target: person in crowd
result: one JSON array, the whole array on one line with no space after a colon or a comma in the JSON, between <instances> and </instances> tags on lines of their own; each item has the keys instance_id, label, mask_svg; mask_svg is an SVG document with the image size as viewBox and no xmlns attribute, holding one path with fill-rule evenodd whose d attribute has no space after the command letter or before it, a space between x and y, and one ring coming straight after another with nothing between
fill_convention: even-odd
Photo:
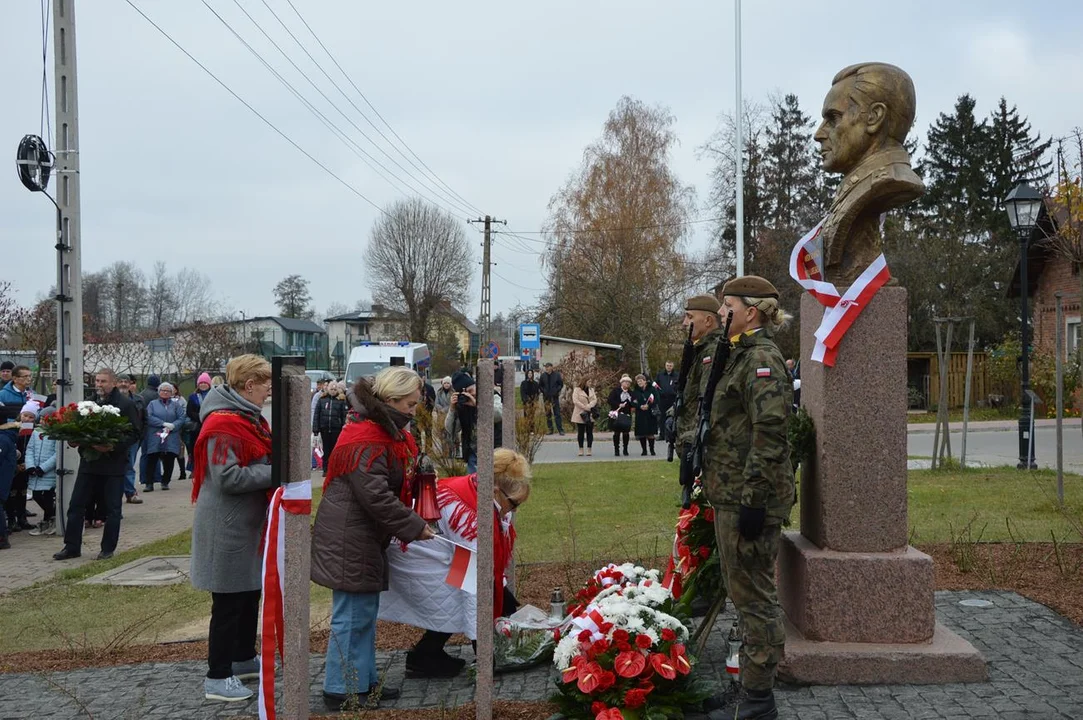
<instances>
[{"instance_id":1,"label":"person in crowd","mask_svg":"<svg viewBox=\"0 0 1083 720\"><path fill-rule=\"evenodd\" d=\"M441 381L440 387L436 391L435 406L435 410L441 417L449 411L451 402L451 396L453 392L452 379L450 376L445 376Z\"/></svg>"},{"instance_id":2,"label":"person in crowd","mask_svg":"<svg viewBox=\"0 0 1083 720\"><path fill-rule=\"evenodd\" d=\"M320 399L323 395L324 389L329 381L325 378L320 378L316 383L315 389L312 391L311 400L311 407L310 420L314 420L316 412L316 408ZM317 458L314 450L312 454L311 465L312 469L317 469Z\"/></svg>"},{"instance_id":3,"label":"person in crowd","mask_svg":"<svg viewBox=\"0 0 1083 720\"><path fill-rule=\"evenodd\" d=\"M17 444L21 423L19 416L27 400L27 391L30 387L32 374L28 367L5 362L8 366L5 371L6 380L0 388L0 500L7 500L18 472L19 454ZM0 549L10 549L9 532L13 529L8 526L6 511L0 513Z\"/></svg>"},{"instance_id":4,"label":"person in crowd","mask_svg":"<svg viewBox=\"0 0 1083 720\"><path fill-rule=\"evenodd\" d=\"M533 418L536 412L537 402L541 392L540 385L536 380L534 370L529 369L525 371L524 379L520 384L520 400L523 406L526 417Z\"/></svg>"},{"instance_id":5,"label":"person in crowd","mask_svg":"<svg viewBox=\"0 0 1083 720\"><path fill-rule=\"evenodd\" d=\"M170 383L164 382L159 385L158 398L145 407L146 427L144 433L144 445L148 454L149 462L162 468L161 489L168 491L176 459L180 453L181 435L186 419L184 408L174 399L174 386ZM150 492L154 489L152 484L144 487L145 492Z\"/></svg>"},{"instance_id":6,"label":"person in crowd","mask_svg":"<svg viewBox=\"0 0 1083 720\"><path fill-rule=\"evenodd\" d=\"M447 541L411 544L402 552L389 553L390 579L388 590L381 597L380 619L408 624L425 629L425 634L406 656L407 677L453 677L463 669L466 661L445 652L445 644L453 633L462 633L472 640L476 639L477 617L477 598L472 592L449 585L445 580L454 550L453 542L476 551L478 532L478 491L476 475L441 479L438 484L437 499L441 515L436 533ZM526 458L513 450L502 448L494 451L493 531L494 543L494 618L511 615L518 609L518 602L505 580L515 543L514 516L519 507L529 499L531 471Z\"/></svg>"},{"instance_id":7,"label":"person in crowd","mask_svg":"<svg viewBox=\"0 0 1083 720\"><path fill-rule=\"evenodd\" d=\"M778 292L770 282L758 276L742 276L725 283L720 317L732 313L729 341L732 347L726 370L713 390L712 421L708 434L701 477L707 498L715 508L715 529L724 583L737 611L743 644L740 656L741 692L715 699L710 718L764 718L777 716L773 687L785 640L784 618L778 601L775 570L783 523L789 518L795 498L794 473L790 463L787 430L792 404L792 382L773 336L790 317L779 307Z\"/></svg>"},{"instance_id":8,"label":"person in crowd","mask_svg":"<svg viewBox=\"0 0 1083 720\"><path fill-rule=\"evenodd\" d=\"M142 428L142 419L135 404L119 391L116 372L109 368L101 368L95 373L94 383L99 403L115 406L129 422L129 434L116 444L98 445L91 448L99 456L91 457L85 448L79 448L80 460L66 519L63 548L52 556L57 561L80 557L86 508L96 488L102 487L106 512L106 519L98 559L107 559L113 556L119 538L125 474L130 445L138 442Z\"/></svg>"},{"instance_id":9,"label":"person in crowd","mask_svg":"<svg viewBox=\"0 0 1083 720\"><path fill-rule=\"evenodd\" d=\"M438 433L441 438L442 449L449 457L453 457L457 451L457 437L453 434L446 430L446 424L451 408L451 398L454 392L451 375L441 379L440 387L436 391L434 418L434 428L438 429Z\"/></svg>"},{"instance_id":10,"label":"person in crowd","mask_svg":"<svg viewBox=\"0 0 1083 720\"><path fill-rule=\"evenodd\" d=\"M331 710L338 710L353 695L363 704L376 697L390 700L398 696L397 688L381 687L375 656L375 632L381 592L388 589L388 549L393 537L404 543L435 537L425 521L410 508L409 487L418 453L415 439L405 430L421 401L422 381L415 371L401 365L383 369L373 380L361 378L348 395L350 406L348 421L331 456L330 465L313 528L311 574L313 582L332 590L332 613L323 687L324 702Z\"/></svg>"},{"instance_id":11,"label":"person in crowd","mask_svg":"<svg viewBox=\"0 0 1083 720\"><path fill-rule=\"evenodd\" d=\"M584 456L584 451L587 456L592 456L593 430L598 399L595 390L589 386L588 378L583 376L572 392L573 409L571 418L577 429L578 456Z\"/></svg>"},{"instance_id":12,"label":"person in crowd","mask_svg":"<svg viewBox=\"0 0 1083 720\"><path fill-rule=\"evenodd\" d=\"M643 456L651 455L655 455L655 442L658 430L656 390L649 384L645 375L637 374L632 392L632 396L635 412L634 427L635 435L641 446Z\"/></svg>"},{"instance_id":13,"label":"person in crowd","mask_svg":"<svg viewBox=\"0 0 1083 720\"><path fill-rule=\"evenodd\" d=\"M675 369L674 362L667 360L664 365L664 370L659 372L654 380L658 394L659 416L665 419L676 401L678 389L678 373Z\"/></svg>"},{"instance_id":14,"label":"person in crowd","mask_svg":"<svg viewBox=\"0 0 1083 720\"><path fill-rule=\"evenodd\" d=\"M326 384L322 395L317 405L312 427L313 435L319 435L322 441L324 462L323 475L326 478L328 461L342 430L346 423L346 415L349 408L346 395L346 387L344 382L331 381Z\"/></svg>"},{"instance_id":15,"label":"person in crowd","mask_svg":"<svg viewBox=\"0 0 1083 720\"><path fill-rule=\"evenodd\" d=\"M211 377L206 371L198 376L195 391L189 395L186 406L186 421L184 433L184 437L188 452L188 470L192 472L194 465L194 447L201 427L200 414L202 403L211 389Z\"/></svg>"},{"instance_id":16,"label":"person in crowd","mask_svg":"<svg viewBox=\"0 0 1083 720\"><path fill-rule=\"evenodd\" d=\"M786 360L786 367L793 383L794 392L793 393L793 408L795 413L799 409L801 402L800 379L800 364L791 358Z\"/></svg>"},{"instance_id":17,"label":"person in crowd","mask_svg":"<svg viewBox=\"0 0 1083 720\"><path fill-rule=\"evenodd\" d=\"M173 386L173 402L179 406L182 412L183 421L183 425L180 429L179 436L178 450L176 460L176 465L179 471L178 478L182 480L186 479L187 473L188 454L186 445L187 439L187 400L181 392L178 386ZM163 474L166 483L172 475L167 476Z\"/></svg>"},{"instance_id":18,"label":"person in crowd","mask_svg":"<svg viewBox=\"0 0 1083 720\"><path fill-rule=\"evenodd\" d=\"M15 367L15 363L11 361L3 361L0 365L0 386L4 386L11 381L13 373Z\"/></svg>"},{"instance_id":19,"label":"person in crowd","mask_svg":"<svg viewBox=\"0 0 1083 720\"><path fill-rule=\"evenodd\" d=\"M161 466L159 462L151 462L145 438L142 438L140 444L141 449L139 478L144 487L144 491L152 491L156 482L161 482ZM139 394L142 400L143 425L146 426L146 409L159 398L160 376L153 374L147 377L145 389Z\"/></svg>"},{"instance_id":20,"label":"person in crowd","mask_svg":"<svg viewBox=\"0 0 1083 720\"><path fill-rule=\"evenodd\" d=\"M10 490L4 504L9 532L19 532L32 529L34 525L30 522L27 513L27 493L30 475L26 460L26 450L33 433L33 427L37 420L41 404L34 400L28 400L21 409L19 415L19 431L16 439L17 463Z\"/></svg>"},{"instance_id":21,"label":"person in crowd","mask_svg":"<svg viewBox=\"0 0 1083 720\"><path fill-rule=\"evenodd\" d=\"M453 388L455 392L452 397L451 411L446 421L445 428L449 433L459 432L462 457L466 462L468 473L476 472L476 431L477 419L476 384L473 378L466 371L458 371L453 378Z\"/></svg>"},{"instance_id":22,"label":"person in crowd","mask_svg":"<svg viewBox=\"0 0 1083 720\"><path fill-rule=\"evenodd\" d=\"M29 476L28 488L34 501L42 509L42 520L37 526L29 531L30 536L56 535L56 470L58 442L45 437L39 424L32 433L28 443L24 462ZM56 412L56 408L47 405L41 412L38 419L39 423L52 414Z\"/></svg>"},{"instance_id":23,"label":"person in crowd","mask_svg":"<svg viewBox=\"0 0 1083 720\"><path fill-rule=\"evenodd\" d=\"M131 445L128 451L127 465L125 473L125 479L124 494L128 504L142 504L143 500L137 493L135 464L142 442L142 438L140 441ZM136 386L136 377L132 374L118 375L118 386L122 394L135 404L141 417L145 418L145 410L142 395L135 392Z\"/></svg>"},{"instance_id":24,"label":"person in crowd","mask_svg":"<svg viewBox=\"0 0 1083 720\"><path fill-rule=\"evenodd\" d=\"M630 436L631 416L633 412L634 404L631 392L632 382L631 377L624 373L621 378L618 386L611 391L608 398L608 403L610 407L610 426L615 428L622 424L624 429L614 429L613 435L614 455L620 457L622 444L624 456L628 456L628 448ZM628 416L626 420L621 420L618 415Z\"/></svg>"},{"instance_id":25,"label":"person in crowd","mask_svg":"<svg viewBox=\"0 0 1083 720\"><path fill-rule=\"evenodd\" d=\"M212 378L211 384L212 388L220 386L225 384L225 379L222 375L217 375Z\"/></svg>"},{"instance_id":26,"label":"person in crowd","mask_svg":"<svg viewBox=\"0 0 1083 720\"><path fill-rule=\"evenodd\" d=\"M560 372L556 370L550 361L544 364L544 370L539 381L540 390L545 406L548 434L552 434L554 430L554 424L559 435L564 436L562 417L560 407L560 396L564 386L563 378Z\"/></svg>"},{"instance_id":27,"label":"person in crowd","mask_svg":"<svg viewBox=\"0 0 1083 720\"><path fill-rule=\"evenodd\" d=\"M204 697L209 700L236 702L249 700L254 694L241 681L259 678L256 641L261 591L262 537L268 506L268 494L273 485L271 465L272 442L269 425L262 415L263 404L272 392L271 364L259 356L247 354L232 358L226 366L227 382L212 388L201 402L200 416L201 428L194 449L192 499L195 504L191 548L191 582L194 588L212 593L208 641L208 670L204 682Z\"/></svg>"}]
</instances>

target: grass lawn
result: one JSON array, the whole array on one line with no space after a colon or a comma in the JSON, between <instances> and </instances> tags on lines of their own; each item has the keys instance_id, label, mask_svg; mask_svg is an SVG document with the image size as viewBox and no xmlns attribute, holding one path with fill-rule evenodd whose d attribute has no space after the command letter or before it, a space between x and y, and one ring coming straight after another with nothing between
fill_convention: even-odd
<instances>
[{"instance_id":1,"label":"grass lawn","mask_svg":"<svg viewBox=\"0 0 1083 720\"><path fill-rule=\"evenodd\" d=\"M520 563L586 561L600 565L612 561L639 560L666 554L669 550L680 499L675 463L647 462L536 465L532 496L519 512L517 558ZM0 653L66 647L75 650L162 641L184 627L200 625L209 614L209 595L184 584L154 588L78 585L77 581L144 556L188 554L191 534L187 532L119 555L112 559L63 572L58 579L0 597ZM1055 507L1055 474L1045 471L1024 472L1006 468L946 472L912 471L909 475L910 522L915 543L947 542L970 522L973 539L1049 541L1052 530L1060 540L1081 541ZM1076 517L1083 517L1083 477L1066 476L1067 504ZM313 585L313 623L329 605L330 591Z\"/></svg>"}]
</instances>

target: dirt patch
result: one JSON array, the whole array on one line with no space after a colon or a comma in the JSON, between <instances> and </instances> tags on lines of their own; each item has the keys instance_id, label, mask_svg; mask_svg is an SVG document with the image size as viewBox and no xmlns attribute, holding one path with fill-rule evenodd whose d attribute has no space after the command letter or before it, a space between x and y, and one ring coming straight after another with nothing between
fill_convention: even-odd
<instances>
[{"instance_id":1,"label":"dirt patch","mask_svg":"<svg viewBox=\"0 0 1083 720\"><path fill-rule=\"evenodd\" d=\"M966 546L945 544L921 546L935 561L935 590L1011 590L1048 606L1083 627L1083 594L1078 590L1083 582L1083 544L1055 546L1051 543L985 543ZM206 641L127 646L105 654L98 649L72 651L67 649L7 654L0 659L0 673L47 672L128 664L206 659ZM548 609L550 590L560 586L568 599L596 567L589 564L541 563L518 568L519 601ZM380 621L377 632L377 649L396 650L410 648L423 632L415 627ZM366 717L391 720L458 720L462 717L461 708L409 714L366 713ZM514 720L548 716L552 709L538 715L540 705L533 703L505 704L510 714L499 716ZM326 652L328 631L320 628L311 634L311 652ZM450 644L461 644L468 641L461 635L452 637Z\"/></svg>"}]
</instances>

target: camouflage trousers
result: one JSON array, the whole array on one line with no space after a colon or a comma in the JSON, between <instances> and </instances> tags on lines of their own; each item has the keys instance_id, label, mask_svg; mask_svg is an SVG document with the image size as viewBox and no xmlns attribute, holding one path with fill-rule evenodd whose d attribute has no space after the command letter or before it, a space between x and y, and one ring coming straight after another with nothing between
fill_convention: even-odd
<instances>
[{"instance_id":1,"label":"camouflage trousers","mask_svg":"<svg viewBox=\"0 0 1083 720\"><path fill-rule=\"evenodd\" d=\"M737 511L718 510L715 517L715 529L725 586L737 612L743 642L740 654L740 671L742 685L753 690L764 690L773 688L778 664L784 655L785 635L782 612L778 601L775 577L776 561L780 547L781 524L767 524L758 539L748 541L739 535Z\"/></svg>"}]
</instances>

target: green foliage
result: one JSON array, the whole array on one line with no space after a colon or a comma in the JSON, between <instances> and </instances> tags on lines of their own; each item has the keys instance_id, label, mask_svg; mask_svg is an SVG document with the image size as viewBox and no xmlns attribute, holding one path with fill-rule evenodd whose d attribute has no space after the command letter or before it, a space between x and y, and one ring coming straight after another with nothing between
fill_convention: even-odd
<instances>
[{"instance_id":1,"label":"green foliage","mask_svg":"<svg viewBox=\"0 0 1083 720\"><path fill-rule=\"evenodd\" d=\"M815 453L815 430L813 422L807 411L804 407L800 407L790 421L788 429L788 436L791 464L796 475L799 466L811 460Z\"/></svg>"},{"instance_id":2,"label":"green foliage","mask_svg":"<svg viewBox=\"0 0 1083 720\"><path fill-rule=\"evenodd\" d=\"M1021 355L1021 345L1018 333L1008 333L1001 342L990 349L987 356L987 366L993 386L1001 393L1018 397L1018 389L1020 382L1019 359ZM1056 387L1056 354L1035 347L1030 354L1030 386L1042 400L1048 416L1055 414ZM1071 406L1071 399L1079 386L1080 376L1080 353L1078 352L1064 365L1063 388L1066 408Z\"/></svg>"}]
</instances>

